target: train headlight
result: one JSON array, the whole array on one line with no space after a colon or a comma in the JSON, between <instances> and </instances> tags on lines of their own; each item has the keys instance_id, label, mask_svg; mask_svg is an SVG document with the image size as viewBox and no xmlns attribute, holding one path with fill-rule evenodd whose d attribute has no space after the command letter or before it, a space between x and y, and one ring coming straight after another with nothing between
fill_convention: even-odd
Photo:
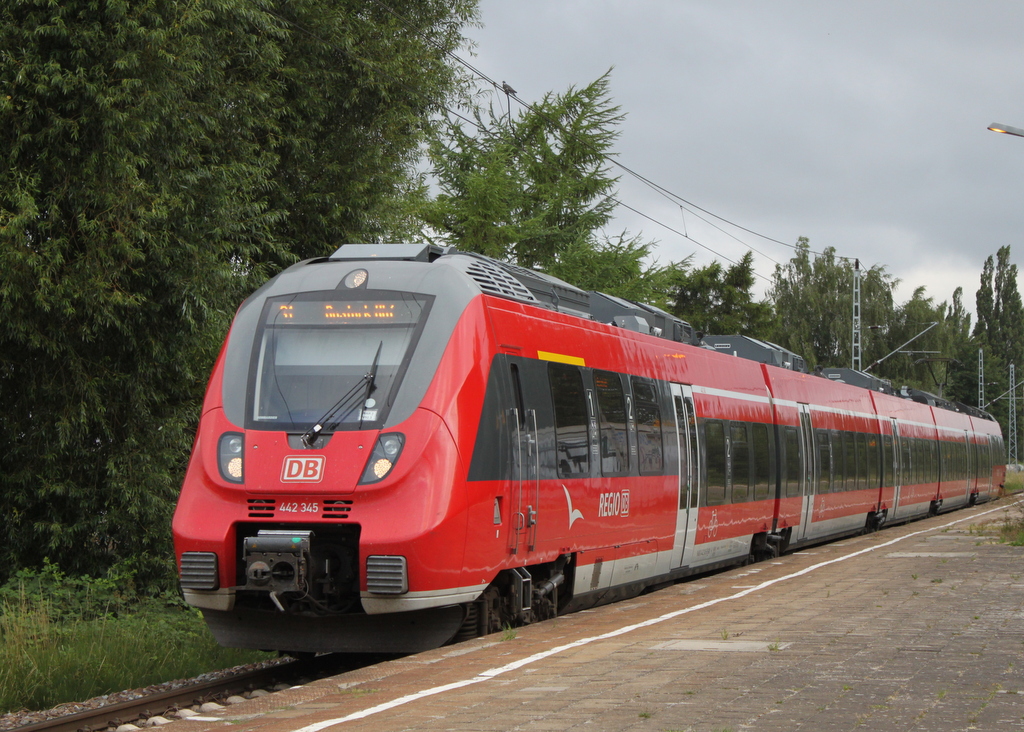
<instances>
[{"instance_id":1,"label":"train headlight","mask_svg":"<svg viewBox=\"0 0 1024 732\"><path fill-rule=\"evenodd\" d=\"M243 455L244 435L231 432L221 435L218 445L218 462L221 475L225 480L235 483L242 483L244 478L243 463Z\"/></svg>"},{"instance_id":2,"label":"train headlight","mask_svg":"<svg viewBox=\"0 0 1024 732\"><path fill-rule=\"evenodd\" d=\"M392 462L386 458L380 458L373 463L372 468L374 476L378 479L383 479L390 471L393 466Z\"/></svg>"},{"instance_id":3,"label":"train headlight","mask_svg":"<svg viewBox=\"0 0 1024 732\"><path fill-rule=\"evenodd\" d=\"M362 476L360 484L376 483L385 478L391 471L398 459L404 446L404 436L400 433L388 433L380 435Z\"/></svg>"},{"instance_id":4,"label":"train headlight","mask_svg":"<svg viewBox=\"0 0 1024 732\"><path fill-rule=\"evenodd\" d=\"M403 446L403 439L401 435L397 434L390 434L380 438L379 442L386 457L392 461L397 458Z\"/></svg>"}]
</instances>

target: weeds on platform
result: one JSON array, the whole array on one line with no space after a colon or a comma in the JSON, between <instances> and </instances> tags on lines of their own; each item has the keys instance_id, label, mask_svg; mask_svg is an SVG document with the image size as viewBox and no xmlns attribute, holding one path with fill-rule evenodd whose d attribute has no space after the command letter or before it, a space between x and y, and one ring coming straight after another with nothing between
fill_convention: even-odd
<instances>
[{"instance_id":1,"label":"weeds on platform","mask_svg":"<svg viewBox=\"0 0 1024 732\"><path fill-rule=\"evenodd\" d=\"M1000 529L1000 537L1003 542L1015 546L1024 546L1024 504L1018 504L1009 508L1005 513L1003 523Z\"/></svg>"},{"instance_id":2,"label":"weeds on platform","mask_svg":"<svg viewBox=\"0 0 1024 732\"><path fill-rule=\"evenodd\" d=\"M510 624L506 623L502 630L501 641L509 641L514 640L517 636L517 628Z\"/></svg>"},{"instance_id":3,"label":"weeds on platform","mask_svg":"<svg viewBox=\"0 0 1024 732\"><path fill-rule=\"evenodd\" d=\"M1005 494L1014 494L1024 491L1024 471L1016 471L1012 472L1007 472L1004 482L1003 490Z\"/></svg>"},{"instance_id":4,"label":"weeds on platform","mask_svg":"<svg viewBox=\"0 0 1024 732\"><path fill-rule=\"evenodd\" d=\"M22 571L0 589L0 713L24 709L37 710L125 689L137 688L272 657L268 654L220 648L209 633L199 613L183 604L177 596L139 597L132 592L130 578L114 577L100 579L67 577L50 564L39 571Z\"/></svg>"}]
</instances>

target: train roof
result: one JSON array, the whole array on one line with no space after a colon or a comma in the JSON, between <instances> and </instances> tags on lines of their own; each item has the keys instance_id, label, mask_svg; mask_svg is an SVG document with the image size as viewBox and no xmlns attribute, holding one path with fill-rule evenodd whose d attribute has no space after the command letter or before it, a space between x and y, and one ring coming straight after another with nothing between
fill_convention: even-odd
<instances>
[{"instance_id":1,"label":"train roof","mask_svg":"<svg viewBox=\"0 0 1024 732\"><path fill-rule=\"evenodd\" d=\"M707 347L720 352L730 353L735 356L748 359L802 373L808 373L805 359L797 354L776 344L746 336L732 335L705 335L702 340L703 344Z\"/></svg>"},{"instance_id":2,"label":"train roof","mask_svg":"<svg viewBox=\"0 0 1024 732\"><path fill-rule=\"evenodd\" d=\"M477 253L426 244L345 244L324 261L349 261L373 259L431 262L444 258L453 265L456 258L460 260L456 266L470 276L484 293L529 303L557 311L694 346L698 340L690 324L655 306L628 300L596 291L585 291L548 274L497 260Z\"/></svg>"},{"instance_id":3,"label":"train roof","mask_svg":"<svg viewBox=\"0 0 1024 732\"><path fill-rule=\"evenodd\" d=\"M833 381L844 383L891 395L897 394L889 380L879 378L868 373L850 368L824 368L819 371L819 374Z\"/></svg>"},{"instance_id":4,"label":"train roof","mask_svg":"<svg viewBox=\"0 0 1024 732\"><path fill-rule=\"evenodd\" d=\"M477 253L429 244L344 244L331 255L310 262L368 260L432 262L442 259L465 272L487 294L519 301L681 343L729 353L734 356L801 373L807 373L806 361L803 357L778 345L745 336L698 334L690 324L655 306L595 291L585 291L548 274L497 260ZM815 374L835 382L893 395L946 410L965 413L976 418L994 421L992 415L979 408L953 402L929 393L904 386L898 390L893 389L890 382L854 369L837 368L819 369Z\"/></svg>"}]
</instances>

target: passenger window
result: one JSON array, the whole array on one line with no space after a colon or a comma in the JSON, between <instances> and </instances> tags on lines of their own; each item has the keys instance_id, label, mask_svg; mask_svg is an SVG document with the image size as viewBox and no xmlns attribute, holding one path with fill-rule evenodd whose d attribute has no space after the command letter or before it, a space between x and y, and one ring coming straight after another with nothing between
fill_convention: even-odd
<instances>
[{"instance_id":1,"label":"passenger window","mask_svg":"<svg viewBox=\"0 0 1024 732\"><path fill-rule=\"evenodd\" d=\"M619 475L627 472L629 468L626 409L620 376L609 372L594 371L594 380L596 388L599 414L601 470L603 475Z\"/></svg>"},{"instance_id":2,"label":"passenger window","mask_svg":"<svg viewBox=\"0 0 1024 732\"><path fill-rule=\"evenodd\" d=\"M751 426L754 467L753 471L754 481L754 500L758 501L765 500L772 497L771 483L772 467L771 457L772 453L769 436L768 425L756 423Z\"/></svg>"},{"instance_id":3,"label":"passenger window","mask_svg":"<svg viewBox=\"0 0 1024 732\"><path fill-rule=\"evenodd\" d=\"M842 490L848 491L855 490L856 486L857 474L856 447L855 435L851 433L843 433L845 481Z\"/></svg>"},{"instance_id":4,"label":"passenger window","mask_svg":"<svg viewBox=\"0 0 1024 732\"><path fill-rule=\"evenodd\" d=\"M730 426L730 453L732 460L732 502L743 502L749 500L750 472L750 454L747 433L747 424L733 422Z\"/></svg>"},{"instance_id":5,"label":"passenger window","mask_svg":"<svg viewBox=\"0 0 1024 732\"><path fill-rule=\"evenodd\" d=\"M639 472L644 475L663 473L663 448L660 412L655 385L651 382L634 378L632 383L636 414Z\"/></svg>"},{"instance_id":6,"label":"passenger window","mask_svg":"<svg viewBox=\"0 0 1024 732\"><path fill-rule=\"evenodd\" d=\"M589 473L588 424L588 417L581 372L576 368L552 363L549 368L549 378L554 410L556 442L556 458L558 475L565 477L584 475Z\"/></svg>"},{"instance_id":7,"label":"passenger window","mask_svg":"<svg viewBox=\"0 0 1024 732\"><path fill-rule=\"evenodd\" d=\"M862 490L868 487L869 469L869 459L867 446L868 436L863 433L856 433L857 453L857 490Z\"/></svg>"},{"instance_id":8,"label":"passenger window","mask_svg":"<svg viewBox=\"0 0 1024 732\"><path fill-rule=\"evenodd\" d=\"M677 395L673 398L679 441L679 471L680 483L679 510L685 509L687 505L686 497L690 484L690 467L687 463L689 454L686 445L687 435L686 430L688 421L682 399Z\"/></svg>"},{"instance_id":9,"label":"passenger window","mask_svg":"<svg viewBox=\"0 0 1024 732\"><path fill-rule=\"evenodd\" d=\"M726 460L727 456L724 427L722 423L716 420L710 420L705 423L705 445L707 460L707 489L706 493L708 506L723 505L726 501Z\"/></svg>"}]
</instances>

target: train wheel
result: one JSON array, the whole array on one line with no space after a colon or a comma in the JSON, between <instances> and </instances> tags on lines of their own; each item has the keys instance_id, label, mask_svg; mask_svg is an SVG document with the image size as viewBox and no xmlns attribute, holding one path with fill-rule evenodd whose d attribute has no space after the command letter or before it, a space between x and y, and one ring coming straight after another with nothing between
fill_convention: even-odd
<instances>
[{"instance_id":1,"label":"train wheel","mask_svg":"<svg viewBox=\"0 0 1024 732\"><path fill-rule=\"evenodd\" d=\"M451 642L454 643L462 642L480 636L480 603L475 602L464 604L465 613L465 617L462 624L456 633Z\"/></svg>"}]
</instances>

